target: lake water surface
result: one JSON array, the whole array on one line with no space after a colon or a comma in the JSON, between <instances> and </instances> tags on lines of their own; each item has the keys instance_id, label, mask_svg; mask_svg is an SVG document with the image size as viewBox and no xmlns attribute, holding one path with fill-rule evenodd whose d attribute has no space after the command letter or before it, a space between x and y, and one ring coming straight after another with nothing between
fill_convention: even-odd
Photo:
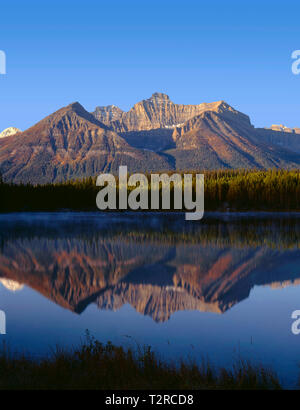
<instances>
[{"instance_id":1,"label":"lake water surface","mask_svg":"<svg viewBox=\"0 0 300 410\"><path fill-rule=\"evenodd\" d=\"M127 346L150 344L163 358L208 358L217 365L230 365L240 357L272 367L277 371L286 386L293 387L300 372L300 337L291 333L292 311L300 309L300 216L276 214L208 214L201 222L185 221L184 214L137 214L67 213L32 213L0 215L0 309L6 313L6 335L0 335L14 349L32 353L38 357L46 353L57 344L65 346L78 345L84 337L86 329L99 340Z\"/></svg>"}]
</instances>

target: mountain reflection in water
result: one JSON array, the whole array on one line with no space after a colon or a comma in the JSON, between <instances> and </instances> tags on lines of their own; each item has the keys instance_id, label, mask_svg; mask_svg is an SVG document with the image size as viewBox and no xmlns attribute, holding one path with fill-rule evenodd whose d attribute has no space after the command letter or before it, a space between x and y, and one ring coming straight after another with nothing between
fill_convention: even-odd
<instances>
[{"instance_id":1,"label":"mountain reflection in water","mask_svg":"<svg viewBox=\"0 0 300 410\"><path fill-rule=\"evenodd\" d=\"M193 310L223 313L249 296L251 289L256 285L266 285L276 288L300 283L300 221L298 217L285 218L279 217L234 217L227 220L222 216L210 216L199 222L186 222L183 215L173 214L169 215L85 214L19 214L0 217L0 281L6 287L14 291L21 290L24 285L34 289L55 303L78 314L84 311L88 305L94 303L101 309L117 310L128 303L141 314L150 316L156 322L166 322L176 311ZM298 269L287 269L288 265L298 266Z\"/></svg>"}]
</instances>

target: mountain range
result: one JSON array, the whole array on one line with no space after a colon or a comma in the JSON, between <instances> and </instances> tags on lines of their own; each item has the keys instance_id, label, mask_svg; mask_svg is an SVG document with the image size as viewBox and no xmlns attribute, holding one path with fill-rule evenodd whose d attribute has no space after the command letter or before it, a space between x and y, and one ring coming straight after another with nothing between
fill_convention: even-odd
<instances>
[{"instance_id":1,"label":"mountain range","mask_svg":"<svg viewBox=\"0 0 300 410\"><path fill-rule=\"evenodd\" d=\"M154 93L150 98L137 103L127 113L114 105L96 107L95 112L89 113L77 102L60 109L23 132L0 134L0 171L4 180L19 183L42 183L55 182L96 175L103 172L117 173L119 165L127 165L129 172L147 172L156 171L246 168L300 168L300 136L299 129L289 129L283 126L273 126L269 129L256 128L252 125L248 116L238 111L223 101L193 105L174 104L164 93Z\"/></svg>"}]
</instances>

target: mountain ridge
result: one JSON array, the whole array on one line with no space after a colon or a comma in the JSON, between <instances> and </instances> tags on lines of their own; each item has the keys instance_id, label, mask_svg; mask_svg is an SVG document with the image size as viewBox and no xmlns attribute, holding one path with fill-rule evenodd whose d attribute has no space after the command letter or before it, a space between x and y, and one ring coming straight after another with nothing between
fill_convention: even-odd
<instances>
[{"instance_id":1,"label":"mountain ridge","mask_svg":"<svg viewBox=\"0 0 300 410\"><path fill-rule=\"evenodd\" d=\"M101 107L101 111L96 109L93 113L98 119L105 121L106 125L118 132L129 144L139 149L145 148L158 152L163 151L173 159L175 169L182 170L229 168L299 168L300 138L292 140L291 134L269 135L269 131L256 128L252 125L249 116L238 111L223 100L195 105L174 104L166 94L160 93L155 93L149 98L136 103L127 113L114 106ZM109 114L111 107L118 115ZM157 108L157 113L152 111Z\"/></svg>"},{"instance_id":2,"label":"mountain ridge","mask_svg":"<svg viewBox=\"0 0 300 410\"><path fill-rule=\"evenodd\" d=\"M236 115L239 115L242 120L251 123L248 116L239 112L222 100L210 103L203 103L196 105L192 105L176 104L172 102L167 94L155 92L150 98L141 101L137 103L127 112L114 105L108 106L96 107L95 111L92 113L98 120L103 122L117 132L139 131L162 128L173 128L182 124L195 116L207 111L226 112L230 112Z\"/></svg>"},{"instance_id":3,"label":"mountain ridge","mask_svg":"<svg viewBox=\"0 0 300 410\"><path fill-rule=\"evenodd\" d=\"M129 170L134 171L150 170L154 167L163 168L169 168L168 161L154 153L142 151L132 147L120 136L96 119L77 102L75 102L56 111L22 133L0 140L0 169L5 180L17 182L46 183L97 175L101 172L110 172L117 171L120 165L128 165Z\"/></svg>"},{"instance_id":4,"label":"mountain ridge","mask_svg":"<svg viewBox=\"0 0 300 410\"><path fill-rule=\"evenodd\" d=\"M299 134L265 129L254 128L248 116L238 111L222 100L216 102L193 105L174 104L166 94L154 93L151 97L136 104L126 113L114 105L103 107L95 113L87 112L80 103L74 102L54 112L26 130L0 139L0 172L4 180L10 182L40 184L58 182L98 175L105 172L118 173L119 165L126 165L129 172L198 171L202 170L248 168L282 168L286 169L300 168L300 141Z\"/></svg>"}]
</instances>

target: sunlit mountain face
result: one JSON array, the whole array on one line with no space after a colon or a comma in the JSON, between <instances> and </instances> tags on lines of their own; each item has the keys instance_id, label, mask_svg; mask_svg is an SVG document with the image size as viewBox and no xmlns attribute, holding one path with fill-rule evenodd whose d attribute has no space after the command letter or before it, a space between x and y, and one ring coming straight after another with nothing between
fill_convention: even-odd
<instances>
[{"instance_id":1,"label":"sunlit mountain face","mask_svg":"<svg viewBox=\"0 0 300 410\"><path fill-rule=\"evenodd\" d=\"M294 168L298 170L300 166L298 133L281 130L254 128L249 117L222 101L192 105L174 104L167 95L162 93L154 93L151 97L137 103L126 113L114 105L97 107L93 113L87 112L82 105L76 102L60 108L23 132L16 129L10 129L0 134L0 164L2 177L6 182L40 184L67 181L80 178L96 176L105 171L117 174L119 166L126 164L130 173L193 170L238 169L242 168L253 169Z\"/></svg>"},{"instance_id":2,"label":"sunlit mountain face","mask_svg":"<svg viewBox=\"0 0 300 410\"><path fill-rule=\"evenodd\" d=\"M95 304L99 309L116 311L128 303L140 314L149 316L156 322L167 322L176 311L188 311L210 312L222 314L247 298L254 287L265 285L276 288L300 283L300 225L298 219L289 220L280 218L253 220L250 225L248 219L234 220L229 223L223 219L206 218L201 224L187 223L179 215L167 216L147 215L137 219L129 215L106 217L77 215L77 225L73 224L76 214L67 217L57 214L50 216L37 214L32 220L31 216L16 218L12 224L9 220L1 220L0 282L10 291L22 290L23 286L30 287L58 305L80 315L90 304ZM293 269L285 268L293 265ZM273 234L280 231L280 235Z\"/></svg>"}]
</instances>

